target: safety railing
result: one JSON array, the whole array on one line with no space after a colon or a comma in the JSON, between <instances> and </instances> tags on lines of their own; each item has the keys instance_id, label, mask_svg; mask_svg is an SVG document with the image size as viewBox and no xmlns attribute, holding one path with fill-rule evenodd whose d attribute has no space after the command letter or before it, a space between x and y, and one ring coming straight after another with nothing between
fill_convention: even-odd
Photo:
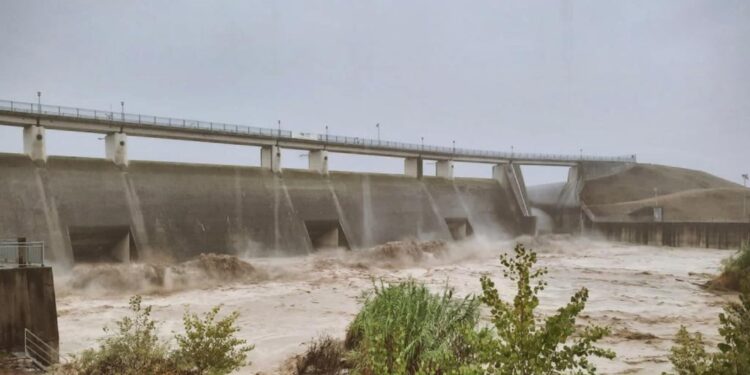
<instances>
[{"instance_id":1,"label":"safety railing","mask_svg":"<svg viewBox=\"0 0 750 375\"><path fill-rule=\"evenodd\" d=\"M24 346L25 354L32 362L36 366L45 372L52 366L59 363L62 359L58 351L34 333L27 329L24 329Z\"/></svg>"},{"instance_id":2,"label":"safety railing","mask_svg":"<svg viewBox=\"0 0 750 375\"><path fill-rule=\"evenodd\" d=\"M45 247L43 242L26 242L14 240L0 240L0 267L17 267L40 266L44 266L44 253Z\"/></svg>"},{"instance_id":3,"label":"safety railing","mask_svg":"<svg viewBox=\"0 0 750 375\"><path fill-rule=\"evenodd\" d=\"M196 129L213 132L266 137L282 140L284 139L307 140L326 144L355 146L363 148L377 148L435 154L440 154L444 156L493 158L510 160L551 161L571 162L582 161L636 162L636 155L616 156L578 155L504 152L430 145L327 134L299 133L278 129L265 128L242 125L146 115L112 111L99 110L0 100L0 111L4 111L93 120L140 126L156 126L189 129Z\"/></svg>"}]
</instances>

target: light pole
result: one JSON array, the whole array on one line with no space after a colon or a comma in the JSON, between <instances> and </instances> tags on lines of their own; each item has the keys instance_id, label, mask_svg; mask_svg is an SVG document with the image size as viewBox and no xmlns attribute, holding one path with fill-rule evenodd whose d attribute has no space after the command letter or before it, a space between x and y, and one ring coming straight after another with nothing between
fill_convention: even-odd
<instances>
[{"instance_id":1,"label":"light pole","mask_svg":"<svg viewBox=\"0 0 750 375\"><path fill-rule=\"evenodd\" d=\"M124 101L121 101L121 120L124 121Z\"/></svg>"},{"instance_id":2,"label":"light pole","mask_svg":"<svg viewBox=\"0 0 750 375\"><path fill-rule=\"evenodd\" d=\"M379 145L381 140L380 133L380 123L378 123L376 124L377 132L377 137L378 143Z\"/></svg>"},{"instance_id":3,"label":"light pole","mask_svg":"<svg viewBox=\"0 0 750 375\"><path fill-rule=\"evenodd\" d=\"M579 150L579 156L580 154L579 160L582 160L583 158L583 150L581 147Z\"/></svg>"},{"instance_id":4,"label":"light pole","mask_svg":"<svg viewBox=\"0 0 750 375\"><path fill-rule=\"evenodd\" d=\"M328 142L328 125L325 125L325 141L327 145Z\"/></svg>"},{"instance_id":5,"label":"light pole","mask_svg":"<svg viewBox=\"0 0 750 375\"><path fill-rule=\"evenodd\" d=\"M277 120L277 139L280 138L281 132L281 121L279 120Z\"/></svg>"},{"instance_id":6,"label":"light pole","mask_svg":"<svg viewBox=\"0 0 750 375\"><path fill-rule=\"evenodd\" d=\"M455 140L452 140L452 153L455 158Z\"/></svg>"},{"instance_id":7,"label":"light pole","mask_svg":"<svg viewBox=\"0 0 750 375\"><path fill-rule=\"evenodd\" d=\"M423 136L419 138L421 138L421 153L425 152L424 151L424 138Z\"/></svg>"},{"instance_id":8,"label":"light pole","mask_svg":"<svg viewBox=\"0 0 750 375\"><path fill-rule=\"evenodd\" d=\"M748 173L742 175L743 181L743 186L745 189L743 192L743 219L747 220L748 219L747 210L747 182L750 177Z\"/></svg>"},{"instance_id":9,"label":"light pole","mask_svg":"<svg viewBox=\"0 0 750 375\"><path fill-rule=\"evenodd\" d=\"M37 91L38 103L38 113L41 113L41 91Z\"/></svg>"}]
</instances>

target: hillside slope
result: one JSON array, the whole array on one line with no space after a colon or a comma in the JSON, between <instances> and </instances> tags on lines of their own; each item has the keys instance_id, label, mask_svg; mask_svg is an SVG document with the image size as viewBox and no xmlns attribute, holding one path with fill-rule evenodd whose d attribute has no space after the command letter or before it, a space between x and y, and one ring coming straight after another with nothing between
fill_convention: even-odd
<instances>
[{"instance_id":1,"label":"hillside slope","mask_svg":"<svg viewBox=\"0 0 750 375\"><path fill-rule=\"evenodd\" d=\"M695 190L718 189L742 189L741 185L732 182L701 171L651 164L638 164L626 170L610 176L587 180L581 194L582 201L588 206L607 205L618 203L646 200L654 197L656 187L659 196L666 196L676 193ZM723 194L716 195L707 193L700 196L701 201L692 203L680 200L681 203L686 204L683 209L711 204L713 199L719 199L727 196Z\"/></svg>"}]
</instances>

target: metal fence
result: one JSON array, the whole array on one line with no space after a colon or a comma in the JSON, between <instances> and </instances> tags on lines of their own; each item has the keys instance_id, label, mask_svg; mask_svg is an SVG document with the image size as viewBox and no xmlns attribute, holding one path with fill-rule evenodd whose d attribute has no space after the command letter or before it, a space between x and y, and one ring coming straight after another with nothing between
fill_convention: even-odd
<instances>
[{"instance_id":1,"label":"metal fence","mask_svg":"<svg viewBox=\"0 0 750 375\"><path fill-rule=\"evenodd\" d=\"M44 253L45 247L43 242L21 242L14 240L0 240L0 267L37 266L44 266Z\"/></svg>"},{"instance_id":2,"label":"metal fence","mask_svg":"<svg viewBox=\"0 0 750 375\"><path fill-rule=\"evenodd\" d=\"M46 371L52 366L61 362L62 359L66 359L60 355L58 351L41 338L28 329L24 329L24 347L25 355L33 362L35 366L44 371Z\"/></svg>"},{"instance_id":3,"label":"metal fence","mask_svg":"<svg viewBox=\"0 0 750 375\"><path fill-rule=\"evenodd\" d=\"M40 105L34 103L0 100L0 110L5 111L103 121L112 123L142 126L154 126L203 130L212 132L266 137L282 140L307 140L327 144L334 144L368 148L376 148L430 153L461 157L481 157L514 160L565 161L579 161L636 162L636 155L614 156L578 155L505 152L440 146L400 142L376 139L325 134L291 132L287 130L265 128L242 125L147 115L50 105Z\"/></svg>"}]
</instances>

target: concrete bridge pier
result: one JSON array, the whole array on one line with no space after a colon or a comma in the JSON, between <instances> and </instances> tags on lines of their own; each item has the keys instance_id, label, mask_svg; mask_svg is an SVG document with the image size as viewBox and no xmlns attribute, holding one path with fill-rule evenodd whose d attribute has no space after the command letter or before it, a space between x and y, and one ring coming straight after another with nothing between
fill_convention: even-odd
<instances>
[{"instance_id":1,"label":"concrete bridge pier","mask_svg":"<svg viewBox=\"0 0 750 375\"><path fill-rule=\"evenodd\" d=\"M451 179L453 178L453 164L452 160L438 160L436 163L436 176Z\"/></svg>"},{"instance_id":2,"label":"concrete bridge pier","mask_svg":"<svg viewBox=\"0 0 750 375\"><path fill-rule=\"evenodd\" d=\"M408 156L404 161L404 165L405 175L418 178L422 178L423 174L423 159L420 157L413 158Z\"/></svg>"},{"instance_id":3,"label":"concrete bridge pier","mask_svg":"<svg viewBox=\"0 0 750 375\"><path fill-rule=\"evenodd\" d=\"M24 153L30 157L34 161L39 161L46 162L47 156L46 151L45 128L41 126L32 125L30 126L24 127L23 133L24 145Z\"/></svg>"},{"instance_id":4,"label":"concrete bridge pier","mask_svg":"<svg viewBox=\"0 0 750 375\"><path fill-rule=\"evenodd\" d=\"M106 158L118 166L128 166L127 147L127 135L124 133L110 133L105 136L105 150Z\"/></svg>"},{"instance_id":5,"label":"concrete bridge pier","mask_svg":"<svg viewBox=\"0 0 750 375\"><path fill-rule=\"evenodd\" d=\"M262 146L261 151L261 168L269 169L274 172L281 172L281 156L280 149L276 144L271 146Z\"/></svg>"},{"instance_id":6,"label":"concrete bridge pier","mask_svg":"<svg viewBox=\"0 0 750 375\"><path fill-rule=\"evenodd\" d=\"M309 166L309 170L316 171L324 175L328 174L328 152L325 150L313 150L309 151L308 160Z\"/></svg>"}]
</instances>

